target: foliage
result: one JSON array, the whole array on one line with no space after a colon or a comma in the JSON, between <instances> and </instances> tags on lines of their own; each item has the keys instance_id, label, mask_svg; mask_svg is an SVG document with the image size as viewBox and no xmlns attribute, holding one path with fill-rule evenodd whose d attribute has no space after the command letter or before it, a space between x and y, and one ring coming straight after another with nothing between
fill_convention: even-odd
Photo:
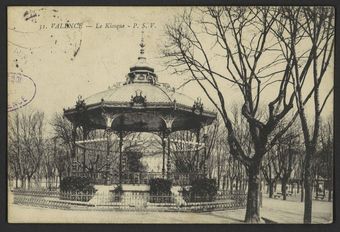
<instances>
[{"instance_id":1,"label":"foliage","mask_svg":"<svg viewBox=\"0 0 340 232\"><path fill-rule=\"evenodd\" d=\"M149 183L150 185L150 202L155 203L170 203L172 202L171 193L172 181L170 180L159 178L154 178L156 179L151 179Z\"/></svg>"},{"instance_id":2,"label":"foliage","mask_svg":"<svg viewBox=\"0 0 340 232\"><path fill-rule=\"evenodd\" d=\"M120 202L122 198L123 192L122 186L120 185L118 185L113 191L109 191L113 193L113 201L116 202Z\"/></svg>"},{"instance_id":3,"label":"foliage","mask_svg":"<svg viewBox=\"0 0 340 232\"><path fill-rule=\"evenodd\" d=\"M120 185L116 187L113 191L114 193L118 194L123 192L122 186Z\"/></svg>"},{"instance_id":4,"label":"foliage","mask_svg":"<svg viewBox=\"0 0 340 232\"><path fill-rule=\"evenodd\" d=\"M146 168L145 167L141 161L141 159L143 155L141 152L135 151L128 151L126 152L127 160L127 166L129 171L132 172L140 172L145 171Z\"/></svg>"},{"instance_id":5,"label":"foliage","mask_svg":"<svg viewBox=\"0 0 340 232\"><path fill-rule=\"evenodd\" d=\"M150 185L150 194L153 195L164 195L171 194L171 190L172 184L171 180L164 179L158 178L154 178L156 179L151 179L149 183Z\"/></svg>"},{"instance_id":6,"label":"foliage","mask_svg":"<svg viewBox=\"0 0 340 232\"><path fill-rule=\"evenodd\" d=\"M214 200L217 193L217 189L216 180L214 179L205 178L201 179L197 179L192 181L190 190L183 189L183 197L186 201L191 202L210 202Z\"/></svg>"},{"instance_id":7,"label":"foliage","mask_svg":"<svg viewBox=\"0 0 340 232\"><path fill-rule=\"evenodd\" d=\"M71 177L66 177L61 180L60 185L60 190L63 192L73 192L92 193L96 191L96 190L91 182L91 179L87 177L79 177L69 176Z\"/></svg>"}]
</instances>

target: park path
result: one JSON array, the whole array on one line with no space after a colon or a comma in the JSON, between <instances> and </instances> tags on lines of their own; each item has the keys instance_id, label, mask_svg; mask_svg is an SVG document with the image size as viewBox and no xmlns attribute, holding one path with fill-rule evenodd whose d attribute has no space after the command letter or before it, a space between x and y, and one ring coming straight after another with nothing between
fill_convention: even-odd
<instances>
[{"instance_id":1,"label":"park path","mask_svg":"<svg viewBox=\"0 0 340 232\"><path fill-rule=\"evenodd\" d=\"M108 185L110 186L102 185L96 185L95 187L97 191L96 192L92 199L88 202L89 204L98 205L98 204L101 205L109 204L111 202L109 198L107 197L102 197L104 196L108 196L110 192L110 191L114 190L116 186Z\"/></svg>"},{"instance_id":2,"label":"park path","mask_svg":"<svg viewBox=\"0 0 340 232\"><path fill-rule=\"evenodd\" d=\"M279 223L302 223L303 220L304 204L303 202L289 201L284 201L280 199L272 199L264 196L263 201L263 206L261 210L261 217L263 217ZM331 223L333 219L333 206L332 202L320 201L313 201L312 223L318 224Z\"/></svg>"},{"instance_id":3,"label":"park path","mask_svg":"<svg viewBox=\"0 0 340 232\"><path fill-rule=\"evenodd\" d=\"M226 211L221 212L199 213L173 212L149 212L137 211L133 212L129 211L115 211L73 210L50 209L24 206L20 205L11 205L9 208L9 223L84 223L161 223L202 223L206 224L213 223L242 223L236 216L227 217L224 215Z\"/></svg>"},{"instance_id":4,"label":"park path","mask_svg":"<svg viewBox=\"0 0 340 232\"><path fill-rule=\"evenodd\" d=\"M42 208L9 204L8 218L10 223L61 223L202 223L206 224L211 223L232 223L234 224L243 223L245 213L245 209L196 213L184 212L161 212L125 211L69 210ZM303 203L300 202L286 201L264 197L263 200L263 206L261 209L261 217L280 223L287 223L291 224L302 223L303 219ZM313 223L332 223L332 203L328 202L313 201Z\"/></svg>"}]
</instances>

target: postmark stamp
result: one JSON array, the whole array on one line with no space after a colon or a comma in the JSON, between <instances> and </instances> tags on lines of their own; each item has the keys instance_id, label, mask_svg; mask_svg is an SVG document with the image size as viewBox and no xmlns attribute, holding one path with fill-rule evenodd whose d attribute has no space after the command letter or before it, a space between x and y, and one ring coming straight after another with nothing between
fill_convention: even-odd
<instances>
[{"instance_id":1,"label":"postmark stamp","mask_svg":"<svg viewBox=\"0 0 340 232\"><path fill-rule=\"evenodd\" d=\"M36 92L36 85L32 78L28 76L21 73L9 73L8 76L8 109L7 107L8 112L14 111L23 107L27 105L34 99Z\"/></svg>"}]
</instances>

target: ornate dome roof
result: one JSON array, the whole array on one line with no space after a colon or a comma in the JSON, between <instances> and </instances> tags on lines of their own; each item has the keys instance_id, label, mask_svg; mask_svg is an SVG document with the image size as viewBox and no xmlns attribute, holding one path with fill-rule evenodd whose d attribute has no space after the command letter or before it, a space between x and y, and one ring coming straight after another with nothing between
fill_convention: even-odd
<instances>
[{"instance_id":1,"label":"ornate dome roof","mask_svg":"<svg viewBox=\"0 0 340 232\"><path fill-rule=\"evenodd\" d=\"M101 101L113 103L115 102L119 103L124 102L130 102L135 95L140 95L145 98L148 103L171 103L176 102L177 104L181 104L189 106L192 106L195 100L183 94L178 93L169 87L158 83L154 84L144 83L134 83L126 84L118 86L110 88L109 89L95 94L85 99L85 103L88 105L95 104L101 102Z\"/></svg>"},{"instance_id":2,"label":"ornate dome roof","mask_svg":"<svg viewBox=\"0 0 340 232\"><path fill-rule=\"evenodd\" d=\"M104 91L95 94L84 99L79 97L75 107L64 110L64 114L70 121L80 123L76 121L79 120L93 128L103 128L110 127L115 130L140 131L163 131L168 127L175 131L184 129L197 128L202 123L210 124L216 117L216 113L211 110L207 110L199 99L195 101L193 98L177 92L167 84L159 83L158 78L152 67L148 64L144 55L144 49L145 45L142 37L140 45L141 48L137 63L130 68L130 72L126 75L126 79L124 83L115 85ZM108 120L111 116L112 121Z\"/></svg>"}]
</instances>

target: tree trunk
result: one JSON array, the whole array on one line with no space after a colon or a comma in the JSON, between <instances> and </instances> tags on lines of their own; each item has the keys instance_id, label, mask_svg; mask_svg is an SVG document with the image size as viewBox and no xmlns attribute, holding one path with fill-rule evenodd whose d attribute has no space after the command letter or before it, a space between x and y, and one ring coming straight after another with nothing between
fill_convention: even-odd
<instances>
[{"instance_id":1,"label":"tree trunk","mask_svg":"<svg viewBox=\"0 0 340 232\"><path fill-rule=\"evenodd\" d=\"M62 174L59 174L59 186L60 188L60 184L62 179ZM58 187L57 185L56 187Z\"/></svg>"},{"instance_id":2,"label":"tree trunk","mask_svg":"<svg viewBox=\"0 0 340 232\"><path fill-rule=\"evenodd\" d=\"M220 171L221 167L220 162L218 162L217 170L218 168L217 173L217 182L218 190L220 190L221 175L221 169ZM204 162L206 162L205 160Z\"/></svg>"},{"instance_id":3,"label":"tree trunk","mask_svg":"<svg viewBox=\"0 0 340 232\"><path fill-rule=\"evenodd\" d=\"M304 191L303 182L301 182L301 202L304 202Z\"/></svg>"},{"instance_id":4,"label":"tree trunk","mask_svg":"<svg viewBox=\"0 0 340 232\"><path fill-rule=\"evenodd\" d=\"M225 176L223 176L222 179L222 190L225 190Z\"/></svg>"},{"instance_id":5,"label":"tree trunk","mask_svg":"<svg viewBox=\"0 0 340 232\"><path fill-rule=\"evenodd\" d=\"M319 178L317 174L316 179L317 177L314 189L314 191L316 194L316 198L320 197L319 196L319 182L318 178Z\"/></svg>"},{"instance_id":6,"label":"tree trunk","mask_svg":"<svg viewBox=\"0 0 340 232\"><path fill-rule=\"evenodd\" d=\"M307 224L311 224L312 208L312 186L310 178L309 179L306 175L305 177L306 177L304 184L305 192L305 197L304 214L304 223Z\"/></svg>"},{"instance_id":7,"label":"tree trunk","mask_svg":"<svg viewBox=\"0 0 340 232\"><path fill-rule=\"evenodd\" d=\"M331 202L332 194L332 188L331 183L332 185L331 181L328 181L328 202Z\"/></svg>"},{"instance_id":8,"label":"tree trunk","mask_svg":"<svg viewBox=\"0 0 340 232\"><path fill-rule=\"evenodd\" d=\"M249 179L248 182L248 187L247 202L245 220L246 223L259 223L260 221L260 207L259 202L260 172L260 164L253 164L249 167L248 174Z\"/></svg>"},{"instance_id":9,"label":"tree trunk","mask_svg":"<svg viewBox=\"0 0 340 232\"><path fill-rule=\"evenodd\" d=\"M274 183L273 182L269 182L268 185L269 194L269 198L273 198Z\"/></svg>"},{"instance_id":10,"label":"tree trunk","mask_svg":"<svg viewBox=\"0 0 340 232\"><path fill-rule=\"evenodd\" d=\"M31 177L29 176L27 177L28 183L27 182L28 186L28 189L30 189L31 185Z\"/></svg>"},{"instance_id":11,"label":"tree trunk","mask_svg":"<svg viewBox=\"0 0 340 232\"><path fill-rule=\"evenodd\" d=\"M248 181L246 180L244 180L243 189L243 191L246 191L246 187L248 183Z\"/></svg>"},{"instance_id":12,"label":"tree trunk","mask_svg":"<svg viewBox=\"0 0 340 232\"><path fill-rule=\"evenodd\" d=\"M287 194L287 181L285 180L281 180L281 190L283 198L283 200L286 200Z\"/></svg>"},{"instance_id":13,"label":"tree trunk","mask_svg":"<svg viewBox=\"0 0 340 232\"><path fill-rule=\"evenodd\" d=\"M326 190L325 186L325 182L324 182L322 191L323 193L323 197L327 196L326 195L326 191L324 190Z\"/></svg>"},{"instance_id":14,"label":"tree trunk","mask_svg":"<svg viewBox=\"0 0 340 232\"><path fill-rule=\"evenodd\" d=\"M71 176L71 167L69 166L67 166L67 176ZM71 162L72 162L72 161L71 160Z\"/></svg>"},{"instance_id":15,"label":"tree trunk","mask_svg":"<svg viewBox=\"0 0 340 232\"><path fill-rule=\"evenodd\" d=\"M21 188L25 189L24 188L26 187L25 182L25 177L21 177Z\"/></svg>"},{"instance_id":16,"label":"tree trunk","mask_svg":"<svg viewBox=\"0 0 340 232\"><path fill-rule=\"evenodd\" d=\"M305 195L304 214L304 223L307 224L311 224L312 220L312 187L311 159L313 157L313 153L312 149L307 146L306 153L305 163L304 174L304 185Z\"/></svg>"}]
</instances>

